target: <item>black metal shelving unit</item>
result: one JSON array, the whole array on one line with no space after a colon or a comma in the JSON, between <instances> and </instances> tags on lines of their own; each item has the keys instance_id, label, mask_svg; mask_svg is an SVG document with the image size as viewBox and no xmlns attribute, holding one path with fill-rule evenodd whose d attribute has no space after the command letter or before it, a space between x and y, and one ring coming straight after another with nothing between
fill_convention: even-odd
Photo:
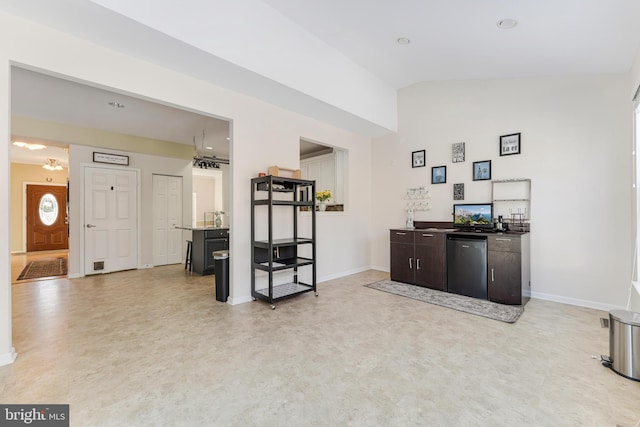
<instances>
[{"instance_id":1,"label":"black metal shelving unit","mask_svg":"<svg viewBox=\"0 0 640 427\"><path fill-rule=\"evenodd\" d=\"M316 280L316 215L314 199L315 195L315 181L272 176L253 178L251 182L251 257L252 261L251 292L254 300L260 299L269 302L273 310L277 301L307 292L314 291L317 297ZM292 209L293 213L290 234L283 238L274 238L274 214L281 209ZM298 236L298 217L301 207L309 207L311 218L311 236ZM257 209L266 209L267 240L256 240L256 213ZM274 273L290 271L293 277L291 282L282 284L274 285ZM263 271L267 273L268 279L267 287L256 290L256 271ZM304 283L299 280L298 270L303 267L311 269L311 283ZM298 251L300 246L311 246L311 257L299 256ZM274 193L285 193L284 197L274 197Z\"/></svg>"}]
</instances>

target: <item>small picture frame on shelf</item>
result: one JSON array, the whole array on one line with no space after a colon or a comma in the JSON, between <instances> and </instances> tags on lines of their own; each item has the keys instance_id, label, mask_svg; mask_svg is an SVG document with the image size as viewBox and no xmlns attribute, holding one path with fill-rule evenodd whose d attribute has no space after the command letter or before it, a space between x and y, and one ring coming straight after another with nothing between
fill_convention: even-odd
<instances>
[{"instance_id":1,"label":"small picture frame on shelf","mask_svg":"<svg viewBox=\"0 0 640 427\"><path fill-rule=\"evenodd\" d=\"M521 153L521 132L512 134L500 136L500 156L503 156L519 154Z\"/></svg>"},{"instance_id":2,"label":"small picture frame on shelf","mask_svg":"<svg viewBox=\"0 0 640 427\"><path fill-rule=\"evenodd\" d=\"M465 142L460 142L456 143L453 143L452 148L452 161L453 163L464 162L465 160Z\"/></svg>"},{"instance_id":3,"label":"small picture frame on shelf","mask_svg":"<svg viewBox=\"0 0 640 427\"><path fill-rule=\"evenodd\" d=\"M434 184L441 184L446 183L446 166L439 166L435 167L432 167L432 174L431 183Z\"/></svg>"},{"instance_id":4,"label":"small picture frame on shelf","mask_svg":"<svg viewBox=\"0 0 640 427\"><path fill-rule=\"evenodd\" d=\"M464 183L454 183L453 186L453 199L456 200L464 200Z\"/></svg>"},{"instance_id":5,"label":"small picture frame on shelf","mask_svg":"<svg viewBox=\"0 0 640 427\"><path fill-rule=\"evenodd\" d=\"M413 151L412 154L412 168L420 167L424 167L426 165L425 158L425 150L419 150L417 151Z\"/></svg>"},{"instance_id":6,"label":"small picture frame on shelf","mask_svg":"<svg viewBox=\"0 0 640 427\"><path fill-rule=\"evenodd\" d=\"M473 181L487 180L491 180L491 160L486 160L484 161L473 162Z\"/></svg>"}]
</instances>

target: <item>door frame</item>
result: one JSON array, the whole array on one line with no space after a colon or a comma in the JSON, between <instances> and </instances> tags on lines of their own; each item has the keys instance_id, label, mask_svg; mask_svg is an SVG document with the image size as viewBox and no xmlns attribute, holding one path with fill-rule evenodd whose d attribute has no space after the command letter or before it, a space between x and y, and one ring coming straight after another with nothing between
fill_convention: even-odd
<instances>
[{"instance_id":1,"label":"door frame","mask_svg":"<svg viewBox=\"0 0 640 427\"><path fill-rule=\"evenodd\" d=\"M141 172L139 168L122 167L105 165L100 165L85 163L81 163L80 190L79 201L81 222L78 224L80 231L79 236L80 260L79 273L81 277L86 276L85 265L85 226L86 222L85 215L85 181L86 171L88 168L97 169L105 169L117 171L128 171L135 172L136 178L136 226L137 230L136 235L136 257L137 269L141 269L141 236L142 232L141 227Z\"/></svg>"},{"instance_id":2,"label":"door frame","mask_svg":"<svg viewBox=\"0 0 640 427\"><path fill-rule=\"evenodd\" d=\"M23 186L22 195L23 193L22 202L22 211L23 215L22 222L22 247L21 249L23 253L26 253L27 240L27 185L53 186L66 186L66 184L58 183L38 182L24 181ZM69 222L68 227L72 226ZM67 190L67 199L68 197L68 188ZM66 210L64 214L68 214Z\"/></svg>"}]
</instances>

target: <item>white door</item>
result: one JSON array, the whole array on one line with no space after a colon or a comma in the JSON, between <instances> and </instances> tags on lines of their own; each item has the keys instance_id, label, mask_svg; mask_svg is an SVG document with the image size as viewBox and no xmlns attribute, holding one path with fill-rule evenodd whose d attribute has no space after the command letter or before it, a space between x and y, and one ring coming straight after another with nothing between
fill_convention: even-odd
<instances>
[{"instance_id":1,"label":"white door","mask_svg":"<svg viewBox=\"0 0 640 427\"><path fill-rule=\"evenodd\" d=\"M91 167L85 167L84 172L84 185L85 267L85 274L105 273L137 268L138 231L137 226L137 171Z\"/></svg>"},{"instance_id":2,"label":"white door","mask_svg":"<svg viewBox=\"0 0 640 427\"><path fill-rule=\"evenodd\" d=\"M154 232L153 236L154 248L153 258L155 266L160 265L182 263L182 249L183 245L182 236L182 230L174 227L182 227L182 177L159 175L153 174L153 226Z\"/></svg>"}]
</instances>

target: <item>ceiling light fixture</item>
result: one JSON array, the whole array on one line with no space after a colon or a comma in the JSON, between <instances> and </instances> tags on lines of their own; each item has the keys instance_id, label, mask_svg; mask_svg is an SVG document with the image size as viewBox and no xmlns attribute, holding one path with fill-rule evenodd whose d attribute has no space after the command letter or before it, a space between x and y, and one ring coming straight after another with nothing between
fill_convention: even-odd
<instances>
[{"instance_id":1,"label":"ceiling light fixture","mask_svg":"<svg viewBox=\"0 0 640 427\"><path fill-rule=\"evenodd\" d=\"M63 168L58 160L51 158L45 159L45 163L42 168L52 171L58 171L63 170Z\"/></svg>"},{"instance_id":2,"label":"ceiling light fixture","mask_svg":"<svg viewBox=\"0 0 640 427\"><path fill-rule=\"evenodd\" d=\"M506 18L498 21L497 24L498 28L503 29L510 29L514 28L517 24L517 20L510 18Z\"/></svg>"},{"instance_id":3,"label":"ceiling light fixture","mask_svg":"<svg viewBox=\"0 0 640 427\"><path fill-rule=\"evenodd\" d=\"M32 144L19 141L15 141L14 140L13 145L18 146L16 147L26 148L32 151L34 150L38 150L42 149L47 148L45 145L39 144Z\"/></svg>"},{"instance_id":4,"label":"ceiling light fixture","mask_svg":"<svg viewBox=\"0 0 640 427\"><path fill-rule=\"evenodd\" d=\"M412 42L411 41L409 38L405 37L401 37L397 39L397 43L401 45L408 45Z\"/></svg>"},{"instance_id":5,"label":"ceiling light fixture","mask_svg":"<svg viewBox=\"0 0 640 427\"><path fill-rule=\"evenodd\" d=\"M110 101L112 102L107 103L111 106L115 108L125 108L125 104L123 104L119 102L115 101Z\"/></svg>"},{"instance_id":6,"label":"ceiling light fixture","mask_svg":"<svg viewBox=\"0 0 640 427\"><path fill-rule=\"evenodd\" d=\"M220 169L220 164L229 164L229 160L225 159L218 158L214 156L213 157L205 156L193 156L193 167L199 167L203 169L207 169L211 168L216 169Z\"/></svg>"}]
</instances>

